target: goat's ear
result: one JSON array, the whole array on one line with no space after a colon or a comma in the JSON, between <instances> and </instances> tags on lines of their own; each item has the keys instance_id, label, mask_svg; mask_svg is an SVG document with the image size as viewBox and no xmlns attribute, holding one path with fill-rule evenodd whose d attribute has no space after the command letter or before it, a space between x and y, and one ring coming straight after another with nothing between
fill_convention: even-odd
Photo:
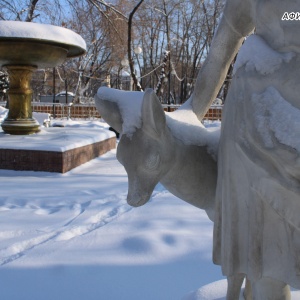
<instances>
[{"instance_id":1,"label":"goat's ear","mask_svg":"<svg viewBox=\"0 0 300 300\"><path fill-rule=\"evenodd\" d=\"M142 109L142 123L143 121L142 129L151 136L156 139L160 137L165 130L166 126L166 120L165 113L162 106L155 93L152 89L147 89L145 93L143 98Z\"/></svg>"},{"instance_id":2,"label":"goat's ear","mask_svg":"<svg viewBox=\"0 0 300 300\"><path fill-rule=\"evenodd\" d=\"M98 92L95 96L95 105L101 116L106 122L118 132L121 133L122 131L122 127L123 121L119 106L117 102L114 102L107 99L105 99L105 93L101 93L100 89L106 89L104 88L100 88Z\"/></svg>"}]
</instances>

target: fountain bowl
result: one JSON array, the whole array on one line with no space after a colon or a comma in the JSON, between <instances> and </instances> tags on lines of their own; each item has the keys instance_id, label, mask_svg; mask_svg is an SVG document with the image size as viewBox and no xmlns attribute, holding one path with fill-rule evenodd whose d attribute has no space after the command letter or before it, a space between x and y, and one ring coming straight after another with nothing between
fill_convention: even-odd
<instances>
[{"instance_id":1,"label":"fountain bowl","mask_svg":"<svg viewBox=\"0 0 300 300\"><path fill-rule=\"evenodd\" d=\"M5 133L22 135L35 133L39 131L39 124L32 116L31 102L32 94L32 90L30 84L32 73L39 68L50 68L55 67L63 63L67 58L71 58L83 55L86 51L86 46L85 42L80 35L66 28L45 24L41 24L28 22L10 21L0 21L0 66L5 67L9 75L10 86L8 94L9 96L9 112L7 117L3 122L1 126Z\"/></svg>"}]
</instances>

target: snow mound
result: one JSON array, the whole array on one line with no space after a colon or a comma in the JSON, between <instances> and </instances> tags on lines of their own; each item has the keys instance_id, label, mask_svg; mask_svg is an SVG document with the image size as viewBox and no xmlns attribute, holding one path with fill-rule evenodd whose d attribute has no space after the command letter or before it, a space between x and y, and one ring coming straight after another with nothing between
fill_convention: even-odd
<instances>
[{"instance_id":1,"label":"snow mound","mask_svg":"<svg viewBox=\"0 0 300 300\"><path fill-rule=\"evenodd\" d=\"M224 280L220 280L206 285L193 292L192 292L186 297L181 300L225 300L226 298L227 285L227 281L225 278Z\"/></svg>"},{"instance_id":2,"label":"snow mound","mask_svg":"<svg viewBox=\"0 0 300 300\"><path fill-rule=\"evenodd\" d=\"M228 280L225 279L214 282L213 282L202 287L197 290L190 293L185 297L181 300L226 300L227 286L227 281ZM291 299L294 300L300 300L300 291L291 288ZM240 295L239 300L244 300L243 293L245 285L245 283L243 283Z\"/></svg>"},{"instance_id":3,"label":"snow mound","mask_svg":"<svg viewBox=\"0 0 300 300\"><path fill-rule=\"evenodd\" d=\"M4 108L5 107L0 106L0 123L5 119L8 113L8 109Z\"/></svg>"},{"instance_id":4,"label":"snow mound","mask_svg":"<svg viewBox=\"0 0 300 300\"><path fill-rule=\"evenodd\" d=\"M45 122L49 122L50 124L50 115L49 113L33 112L32 114L35 119L37 120L40 125L44 125Z\"/></svg>"},{"instance_id":5,"label":"snow mound","mask_svg":"<svg viewBox=\"0 0 300 300\"><path fill-rule=\"evenodd\" d=\"M213 282L202 287L197 290L190 293L189 295L182 299L183 300L226 300L227 286L227 281L228 280L225 279L214 282ZM243 293L245 285L245 283L243 283L239 298L239 300L244 300Z\"/></svg>"}]
</instances>

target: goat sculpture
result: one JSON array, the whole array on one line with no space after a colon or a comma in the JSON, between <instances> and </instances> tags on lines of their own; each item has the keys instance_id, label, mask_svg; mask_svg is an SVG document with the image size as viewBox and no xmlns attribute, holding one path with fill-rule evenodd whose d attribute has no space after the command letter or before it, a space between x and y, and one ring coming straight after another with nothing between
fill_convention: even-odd
<instances>
[{"instance_id":1,"label":"goat sculpture","mask_svg":"<svg viewBox=\"0 0 300 300\"><path fill-rule=\"evenodd\" d=\"M216 129L207 130L197 118L192 109L190 101L188 101L176 111L166 115L154 92L150 88L145 92L128 92L115 90L101 87L95 97L96 107L106 122L121 134L117 152L117 158L124 167L128 175L128 192L127 201L129 205L137 207L145 204L150 198L155 186L159 182L174 195L195 206L205 210L210 219L214 221L215 194L217 179L217 152L219 133ZM227 299L233 300L239 299L240 289L245 276L241 275L228 279Z\"/></svg>"}]
</instances>

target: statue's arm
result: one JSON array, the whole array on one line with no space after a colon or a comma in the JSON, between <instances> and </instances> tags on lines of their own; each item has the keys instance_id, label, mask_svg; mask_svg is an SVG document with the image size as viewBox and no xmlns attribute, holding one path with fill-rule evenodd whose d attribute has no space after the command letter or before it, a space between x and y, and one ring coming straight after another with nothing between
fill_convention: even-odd
<instances>
[{"instance_id":1,"label":"statue's arm","mask_svg":"<svg viewBox=\"0 0 300 300\"><path fill-rule=\"evenodd\" d=\"M253 0L227 0L221 20L216 33L214 37L207 57L198 75L193 95L192 103L194 112L201 121L212 102L216 97L226 77L230 64L240 47L245 37L254 29L253 14L253 10L252 6Z\"/></svg>"}]
</instances>

